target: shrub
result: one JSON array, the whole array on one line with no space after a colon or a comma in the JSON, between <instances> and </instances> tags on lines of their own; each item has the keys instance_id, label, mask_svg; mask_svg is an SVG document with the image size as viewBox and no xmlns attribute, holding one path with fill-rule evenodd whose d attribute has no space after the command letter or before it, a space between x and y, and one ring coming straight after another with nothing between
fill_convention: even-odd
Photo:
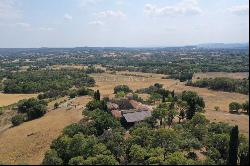
<instances>
[{"instance_id":1,"label":"shrub","mask_svg":"<svg viewBox=\"0 0 250 166\"><path fill-rule=\"evenodd\" d=\"M219 110L220 112L220 107L216 106L215 105L214 110L218 112Z\"/></svg>"},{"instance_id":2,"label":"shrub","mask_svg":"<svg viewBox=\"0 0 250 166\"><path fill-rule=\"evenodd\" d=\"M77 95L77 91L73 90L74 91L71 91L69 95L71 99L72 98L75 98Z\"/></svg>"},{"instance_id":3,"label":"shrub","mask_svg":"<svg viewBox=\"0 0 250 166\"><path fill-rule=\"evenodd\" d=\"M84 96L89 95L90 91L84 87L83 87L79 89L77 93L78 93L79 96Z\"/></svg>"},{"instance_id":4,"label":"shrub","mask_svg":"<svg viewBox=\"0 0 250 166\"><path fill-rule=\"evenodd\" d=\"M47 108L46 107L47 103L45 101L34 99L36 98L32 98L27 100L22 100L22 101L18 103L18 112L21 113L26 113L28 117L28 120L32 120L38 118L42 116L47 112Z\"/></svg>"},{"instance_id":5,"label":"shrub","mask_svg":"<svg viewBox=\"0 0 250 166\"><path fill-rule=\"evenodd\" d=\"M114 90L115 95L116 94L121 91L125 92L123 93L128 93L133 91L126 85L119 85L115 87Z\"/></svg>"},{"instance_id":6,"label":"shrub","mask_svg":"<svg viewBox=\"0 0 250 166\"><path fill-rule=\"evenodd\" d=\"M56 102L54 105L54 109L57 109L59 107L59 103Z\"/></svg>"},{"instance_id":7,"label":"shrub","mask_svg":"<svg viewBox=\"0 0 250 166\"><path fill-rule=\"evenodd\" d=\"M238 112L241 108L241 104L240 104L236 102L233 102L229 104L229 109L231 113L236 112L234 111Z\"/></svg>"},{"instance_id":8,"label":"shrub","mask_svg":"<svg viewBox=\"0 0 250 166\"><path fill-rule=\"evenodd\" d=\"M27 117L27 115L25 114L17 114L19 115L15 115L15 116L11 118L11 123L12 121L13 126L17 126L23 123L23 121L24 123Z\"/></svg>"}]
</instances>

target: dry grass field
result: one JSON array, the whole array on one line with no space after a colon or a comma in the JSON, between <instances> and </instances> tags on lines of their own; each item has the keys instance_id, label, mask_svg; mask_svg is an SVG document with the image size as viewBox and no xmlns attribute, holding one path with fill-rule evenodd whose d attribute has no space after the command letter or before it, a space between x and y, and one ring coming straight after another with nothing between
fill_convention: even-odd
<instances>
[{"instance_id":1,"label":"dry grass field","mask_svg":"<svg viewBox=\"0 0 250 166\"><path fill-rule=\"evenodd\" d=\"M114 87L118 85L124 84L129 86L130 88L134 90L147 87L155 83L159 83L163 84L165 88L176 91L174 92L180 93L186 90L196 91L199 95L203 97L206 103L206 114L209 120L214 121L220 121L239 125L240 130L248 136L249 130L249 116L245 115L238 115L228 114L229 110L228 106L231 102L235 101L241 103L245 102L248 98L248 96L243 94L235 93L221 92L217 91L209 90L205 88L201 88L185 86L185 84L178 81L179 80L166 79L162 79L163 75L158 74L154 74L134 72L118 72L115 74L104 73L102 74L92 74L91 76L95 78L97 86L93 88L94 90L99 89L103 96L112 97L114 96L113 91ZM217 105L221 111L219 112L214 111L214 109ZM132 76L128 76L129 73Z\"/></svg>"},{"instance_id":2,"label":"dry grass field","mask_svg":"<svg viewBox=\"0 0 250 166\"><path fill-rule=\"evenodd\" d=\"M68 68L81 69L85 68L88 66L80 65L54 65L53 64L52 69L58 70L64 68Z\"/></svg>"},{"instance_id":3,"label":"dry grass field","mask_svg":"<svg viewBox=\"0 0 250 166\"><path fill-rule=\"evenodd\" d=\"M72 100L71 99L72 103L79 104L77 109L72 109L68 110L64 109L51 110L44 116L42 118L27 122L24 123L19 126L11 128L7 130L0 134L0 161L7 164L18 164L22 163L35 164L41 164L42 160L43 160L44 154L49 148L52 141L59 136L64 127L68 125L79 121L82 117L82 106L85 106L87 102L92 98L89 97L80 97Z\"/></svg>"},{"instance_id":4,"label":"dry grass field","mask_svg":"<svg viewBox=\"0 0 250 166\"><path fill-rule=\"evenodd\" d=\"M218 72L209 72L205 73L195 73L193 77L193 80L197 80L198 76L200 79L207 78L211 78L222 77L226 77L236 79L240 79L247 78L249 77L249 73L247 72L240 72L234 73Z\"/></svg>"},{"instance_id":5,"label":"dry grass field","mask_svg":"<svg viewBox=\"0 0 250 166\"><path fill-rule=\"evenodd\" d=\"M8 94L0 93L0 106L5 106L13 104L19 101L20 100L26 99L34 97L37 97L38 94Z\"/></svg>"}]
</instances>

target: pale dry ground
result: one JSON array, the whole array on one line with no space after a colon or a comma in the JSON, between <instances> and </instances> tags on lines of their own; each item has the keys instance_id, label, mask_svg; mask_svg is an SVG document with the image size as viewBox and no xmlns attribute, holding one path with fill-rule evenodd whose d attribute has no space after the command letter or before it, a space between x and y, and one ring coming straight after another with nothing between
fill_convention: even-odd
<instances>
[{"instance_id":1,"label":"pale dry ground","mask_svg":"<svg viewBox=\"0 0 250 166\"><path fill-rule=\"evenodd\" d=\"M21 163L36 164L41 164L45 153L49 148L53 140L57 138L60 135L63 128L70 124L78 122L82 117L82 107L86 105L91 99L90 97L80 97L70 100L75 104L79 104L76 109L73 108L69 110L64 109L50 110L46 115L41 118L21 124L20 126L14 127L7 130L0 134L0 161L7 164L17 164Z\"/></svg>"},{"instance_id":2,"label":"pale dry ground","mask_svg":"<svg viewBox=\"0 0 250 166\"><path fill-rule=\"evenodd\" d=\"M5 106L13 104L19 101L20 100L26 99L34 97L36 97L39 95L37 94L8 94L0 93L0 106Z\"/></svg>"},{"instance_id":3,"label":"pale dry ground","mask_svg":"<svg viewBox=\"0 0 250 166\"><path fill-rule=\"evenodd\" d=\"M249 76L249 72L240 72L234 73L218 72L208 72L204 73L195 73L193 77L193 80L197 80L197 77L200 77L200 79L207 78L225 77L236 79L241 79L248 78Z\"/></svg>"},{"instance_id":4,"label":"pale dry ground","mask_svg":"<svg viewBox=\"0 0 250 166\"><path fill-rule=\"evenodd\" d=\"M214 121L220 121L238 125L242 133L248 135L249 131L249 116L245 115L241 115L229 114L229 110L228 106L231 102L235 101L241 103L245 102L248 98L248 96L243 94L223 92L217 91L209 90L205 88L201 88L185 86L185 83L182 83L177 80L167 79L161 79L164 75L156 74L145 73L135 72L117 72L117 74L115 75L107 73L97 74L93 74L91 75L96 81L97 86L93 88L94 90L99 89L102 95L106 97L114 97L113 90L115 86L124 84L129 86L132 90L136 90L142 88L146 88L155 83L159 83L163 84L165 88L176 91L174 92L181 93L182 91L189 90L194 91L204 98L206 105L206 114L209 120ZM135 75L139 75L142 77L131 76L127 76L121 75L125 73ZM221 110L221 112L214 111L214 107L218 106Z\"/></svg>"},{"instance_id":5,"label":"pale dry ground","mask_svg":"<svg viewBox=\"0 0 250 166\"><path fill-rule=\"evenodd\" d=\"M64 68L68 68L81 69L85 68L88 66L80 65L54 65L53 64L52 69L54 69L58 70Z\"/></svg>"}]
</instances>

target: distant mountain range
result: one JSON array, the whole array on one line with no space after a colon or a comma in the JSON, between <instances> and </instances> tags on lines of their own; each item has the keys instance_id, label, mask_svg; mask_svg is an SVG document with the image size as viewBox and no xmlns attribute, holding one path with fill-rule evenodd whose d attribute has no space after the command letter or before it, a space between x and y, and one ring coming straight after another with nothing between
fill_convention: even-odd
<instances>
[{"instance_id":1,"label":"distant mountain range","mask_svg":"<svg viewBox=\"0 0 250 166\"><path fill-rule=\"evenodd\" d=\"M208 43L204 44L198 44L197 47L204 48L249 48L249 43Z\"/></svg>"}]
</instances>

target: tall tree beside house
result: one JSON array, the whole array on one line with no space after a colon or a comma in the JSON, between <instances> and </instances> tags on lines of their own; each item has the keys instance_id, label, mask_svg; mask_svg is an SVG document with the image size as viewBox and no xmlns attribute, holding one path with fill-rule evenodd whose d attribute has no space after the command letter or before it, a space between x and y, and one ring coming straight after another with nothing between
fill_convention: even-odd
<instances>
[{"instance_id":1,"label":"tall tree beside house","mask_svg":"<svg viewBox=\"0 0 250 166\"><path fill-rule=\"evenodd\" d=\"M237 124L236 126L232 128L230 135L229 150L228 164L231 165L237 165L238 148L239 146L239 132Z\"/></svg>"},{"instance_id":2,"label":"tall tree beside house","mask_svg":"<svg viewBox=\"0 0 250 166\"><path fill-rule=\"evenodd\" d=\"M100 101L100 93L98 89L94 94L94 99Z\"/></svg>"},{"instance_id":3,"label":"tall tree beside house","mask_svg":"<svg viewBox=\"0 0 250 166\"><path fill-rule=\"evenodd\" d=\"M192 119L192 117L196 114L194 113L198 112L202 111L205 107L205 103L202 97L198 96L199 95L195 92L189 91L184 91L182 94L182 100L186 102L188 106L188 109L186 111L186 116L188 120Z\"/></svg>"}]
</instances>

